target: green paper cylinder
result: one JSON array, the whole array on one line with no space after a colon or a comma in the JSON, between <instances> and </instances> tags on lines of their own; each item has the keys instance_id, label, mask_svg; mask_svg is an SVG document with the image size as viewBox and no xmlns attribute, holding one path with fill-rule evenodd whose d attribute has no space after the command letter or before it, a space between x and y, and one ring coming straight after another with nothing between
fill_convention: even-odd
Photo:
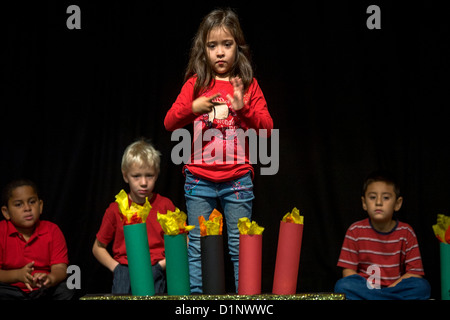
<instances>
[{"instance_id":1,"label":"green paper cylinder","mask_svg":"<svg viewBox=\"0 0 450 320\"><path fill-rule=\"evenodd\" d=\"M188 259L187 246L187 236L185 232L178 235L164 235L166 264L166 271L168 295L190 295L190 283Z\"/></svg>"},{"instance_id":2,"label":"green paper cylinder","mask_svg":"<svg viewBox=\"0 0 450 320\"><path fill-rule=\"evenodd\" d=\"M146 225L145 223L138 223L140 224L126 225L124 227L124 233L130 279L132 294L138 296L151 296L155 294L154 286L154 282L151 262Z\"/></svg>"},{"instance_id":3,"label":"green paper cylinder","mask_svg":"<svg viewBox=\"0 0 450 320\"><path fill-rule=\"evenodd\" d=\"M442 300L450 300L450 244L442 243L441 241L440 246L440 257L441 279L441 296Z\"/></svg>"}]
</instances>

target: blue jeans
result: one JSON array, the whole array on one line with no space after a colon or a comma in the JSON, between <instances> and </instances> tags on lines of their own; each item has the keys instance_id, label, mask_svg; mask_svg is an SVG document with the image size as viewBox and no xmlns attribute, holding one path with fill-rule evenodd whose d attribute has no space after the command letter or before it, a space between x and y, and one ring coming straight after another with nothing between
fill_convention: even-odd
<instances>
[{"instance_id":1,"label":"blue jeans","mask_svg":"<svg viewBox=\"0 0 450 320\"><path fill-rule=\"evenodd\" d=\"M112 294L132 294L128 266L126 265L118 264L115 268L113 273L114 275L113 277ZM166 282L165 272L157 262L156 264L152 266L152 270L154 282L155 292L156 294L165 292Z\"/></svg>"},{"instance_id":2,"label":"blue jeans","mask_svg":"<svg viewBox=\"0 0 450 320\"><path fill-rule=\"evenodd\" d=\"M237 227L238 220L243 217L251 219L253 194L253 185L250 172L237 179L220 183L215 183L195 176L188 171L190 170L185 170L186 179L185 184L185 192L188 220L188 224L197 226L189 232L189 240L188 253L191 293L202 293L201 255L200 240L199 216L204 216L207 221L210 214L216 207L218 198L223 209L223 214L228 233L228 247L234 269L235 284L237 292L239 263L239 231Z\"/></svg>"},{"instance_id":3,"label":"blue jeans","mask_svg":"<svg viewBox=\"0 0 450 320\"><path fill-rule=\"evenodd\" d=\"M339 279L335 286L335 293L343 293L346 295L346 299L351 300L425 300L430 298L430 286L427 280L423 278L410 277L401 281L394 287L386 287L378 289L369 289L366 283L366 279L358 274L356 274L349 276Z\"/></svg>"}]
</instances>

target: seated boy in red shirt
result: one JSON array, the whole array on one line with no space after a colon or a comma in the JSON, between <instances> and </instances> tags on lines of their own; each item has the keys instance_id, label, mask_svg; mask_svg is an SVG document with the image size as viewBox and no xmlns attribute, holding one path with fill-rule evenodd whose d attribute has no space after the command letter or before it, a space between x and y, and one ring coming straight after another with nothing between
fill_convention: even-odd
<instances>
[{"instance_id":1,"label":"seated boy in red shirt","mask_svg":"<svg viewBox=\"0 0 450 320\"><path fill-rule=\"evenodd\" d=\"M157 213L166 214L167 210L175 211L175 207L171 200L153 192L160 168L160 153L150 144L140 139L128 146L123 155L121 168L124 180L130 186L129 201L130 206L132 202L142 205L147 197L152 207L146 221L147 230L155 289L155 293L161 293L165 292L166 283L165 278L165 266L164 233L157 219ZM97 260L114 274L112 290L112 294L131 294L131 288L128 270L128 263L121 216L117 202L112 202L106 210L92 250ZM107 249L107 245L112 242L112 256Z\"/></svg>"},{"instance_id":2,"label":"seated boy in red shirt","mask_svg":"<svg viewBox=\"0 0 450 320\"><path fill-rule=\"evenodd\" d=\"M16 180L6 186L3 193L1 210L6 220L0 222L0 300L19 300L42 299L68 300L72 298L74 292L66 287L66 283L68 259L66 243L63 234L56 224L39 219L43 208L43 202L39 197L37 187L32 181L24 180Z\"/></svg>"},{"instance_id":3,"label":"seated boy in red shirt","mask_svg":"<svg viewBox=\"0 0 450 320\"><path fill-rule=\"evenodd\" d=\"M415 233L410 225L393 218L393 214L401 208L403 199L400 195L399 187L390 173L380 171L371 173L366 179L363 187L362 202L363 209L368 213L369 218L354 223L347 230L339 259L338 266L343 268L343 277L335 284L335 292L345 294L347 299L354 300L428 299L430 295L430 284L423 278L424 272L418 243Z\"/></svg>"}]
</instances>

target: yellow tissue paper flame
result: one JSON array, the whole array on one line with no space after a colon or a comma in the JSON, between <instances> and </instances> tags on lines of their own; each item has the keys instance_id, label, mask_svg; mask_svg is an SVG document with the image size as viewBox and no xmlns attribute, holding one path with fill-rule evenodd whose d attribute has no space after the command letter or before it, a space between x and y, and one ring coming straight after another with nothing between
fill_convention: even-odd
<instances>
[{"instance_id":1,"label":"yellow tissue paper flame","mask_svg":"<svg viewBox=\"0 0 450 320\"><path fill-rule=\"evenodd\" d=\"M213 235L220 235L222 234L223 226L223 217L221 213L216 209L214 209L210 215L208 220L204 220L206 219L202 216L199 216L200 235L202 236Z\"/></svg>"},{"instance_id":2,"label":"yellow tissue paper flame","mask_svg":"<svg viewBox=\"0 0 450 320\"><path fill-rule=\"evenodd\" d=\"M160 223L161 227L166 235L177 235L181 233L186 233L193 229L196 226L190 225L186 225L187 215L182 211L178 207L173 211L167 210L166 214L157 213L157 221Z\"/></svg>"},{"instance_id":3,"label":"yellow tissue paper flame","mask_svg":"<svg viewBox=\"0 0 450 320\"><path fill-rule=\"evenodd\" d=\"M442 214L438 214L437 217L437 224L432 226L434 232L436 236L439 240L440 241L444 243L450 243L450 217Z\"/></svg>"},{"instance_id":4,"label":"yellow tissue paper flame","mask_svg":"<svg viewBox=\"0 0 450 320\"><path fill-rule=\"evenodd\" d=\"M300 215L300 213L299 211L295 206L289 214L289 212L283 217L282 221L285 222L290 223L303 224L304 222L304 217Z\"/></svg>"},{"instance_id":5,"label":"yellow tissue paper flame","mask_svg":"<svg viewBox=\"0 0 450 320\"><path fill-rule=\"evenodd\" d=\"M122 189L115 197L119 207L119 210L122 215L122 219L123 225L127 225L141 223L145 223L146 220L152 207L149 202L147 197L146 197L144 205L142 206L133 202L130 207L129 205L128 194Z\"/></svg>"},{"instance_id":6,"label":"yellow tissue paper flame","mask_svg":"<svg viewBox=\"0 0 450 320\"><path fill-rule=\"evenodd\" d=\"M245 235L261 235L264 230L264 227L259 226L255 221L250 222L250 220L246 217L238 219L238 224L237 224L240 234Z\"/></svg>"}]
</instances>

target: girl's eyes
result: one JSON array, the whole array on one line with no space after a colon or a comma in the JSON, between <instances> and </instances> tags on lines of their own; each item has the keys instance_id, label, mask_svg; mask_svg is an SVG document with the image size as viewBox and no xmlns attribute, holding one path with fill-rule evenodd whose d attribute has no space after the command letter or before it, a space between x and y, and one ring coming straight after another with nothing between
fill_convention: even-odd
<instances>
[{"instance_id":1,"label":"girl's eyes","mask_svg":"<svg viewBox=\"0 0 450 320\"><path fill-rule=\"evenodd\" d=\"M215 49L217 45L218 44L212 43L208 43L207 46L210 49ZM233 46L233 42L231 41L227 41L229 42L225 42L224 45L227 48L229 48Z\"/></svg>"}]
</instances>

